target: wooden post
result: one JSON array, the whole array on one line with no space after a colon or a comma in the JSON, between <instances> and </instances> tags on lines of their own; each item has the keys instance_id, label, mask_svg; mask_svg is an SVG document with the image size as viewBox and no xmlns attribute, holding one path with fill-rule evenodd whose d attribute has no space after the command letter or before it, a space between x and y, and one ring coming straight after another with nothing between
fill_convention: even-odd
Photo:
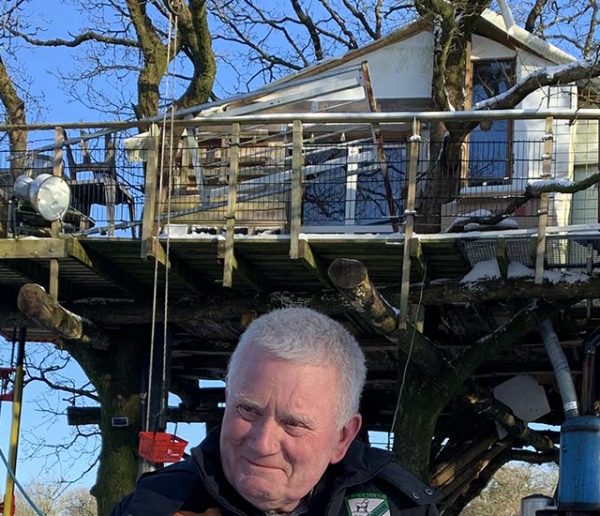
<instances>
[{"instance_id":1,"label":"wooden post","mask_svg":"<svg viewBox=\"0 0 600 516\"><path fill-rule=\"evenodd\" d=\"M593 273L594 265L594 247L592 242L588 242L587 246L586 263L586 273L591 277ZM593 302L593 298L588 298L586 304L586 316L588 320L592 318Z\"/></svg>"},{"instance_id":2,"label":"wooden post","mask_svg":"<svg viewBox=\"0 0 600 516\"><path fill-rule=\"evenodd\" d=\"M298 259L299 255L299 236L301 227L302 199L302 167L303 125L301 120L295 120L293 124L293 143L292 166L292 182L291 203L290 226L290 250L289 255L291 259Z\"/></svg>"},{"instance_id":3,"label":"wooden post","mask_svg":"<svg viewBox=\"0 0 600 516\"><path fill-rule=\"evenodd\" d=\"M502 235L496 239L496 257L500 273L502 278L505 279L508 277L508 260L506 250L506 246L505 239Z\"/></svg>"},{"instance_id":4,"label":"wooden post","mask_svg":"<svg viewBox=\"0 0 600 516\"><path fill-rule=\"evenodd\" d=\"M12 414L9 449L8 465L13 475L16 473L18 448L19 442L24 381L24 360L26 336L27 328L21 327L19 330L19 337L14 386L12 406ZM15 483L11 475L7 473L4 500L4 515L13 515L12 508L14 501L14 487Z\"/></svg>"},{"instance_id":5,"label":"wooden post","mask_svg":"<svg viewBox=\"0 0 600 516\"><path fill-rule=\"evenodd\" d=\"M546 230L548 221L549 193L542 193L540 196L538 214L538 232L536 244L535 273L535 283L538 284L542 283L544 274L544 265L546 242ZM551 176L552 158L553 142L553 117L547 117L545 126L544 147L542 170L542 179L549 179Z\"/></svg>"},{"instance_id":6,"label":"wooden post","mask_svg":"<svg viewBox=\"0 0 600 516\"><path fill-rule=\"evenodd\" d=\"M144 389L147 389L147 397L141 402L145 415L144 430L151 432L165 432L167 424L168 397L170 386L171 364L173 332L172 327L165 322L155 324L153 337L154 343L153 349L148 351L146 357L147 363L143 370L145 374L143 380L145 382ZM155 470L160 463L155 463L139 457L138 472L143 473ZM163 324L167 324L166 329Z\"/></svg>"},{"instance_id":7,"label":"wooden post","mask_svg":"<svg viewBox=\"0 0 600 516\"><path fill-rule=\"evenodd\" d=\"M408 308L410 284L411 264L411 252L415 221L415 216L417 171L420 139L420 124L416 119L413 124L413 134L410 139L410 148L408 178L405 218L404 242L399 311L400 309L399 329L407 329Z\"/></svg>"},{"instance_id":8,"label":"wooden post","mask_svg":"<svg viewBox=\"0 0 600 516\"><path fill-rule=\"evenodd\" d=\"M60 177L63 175L63 162L62 149L64 138L64 133L61 127L55 127L54 148L53 175ZM49 295L54 301L58 300L59 266L58 259L50 259L49 266L50 271L49 278ZM60 221L57 220L51 223L51 238L58 238L60 233Z\"/></svg>"},{"instance_id":9,"label":"wooden post","mask_svg":"<svg viewBox=\"0 0 600 516\"><path fill-rule=\"evenodd\" d=\"M223 278L223 287L232 287L234 262L234 237L236 217L237 199L237 191L239 172L239 155L240 133L240 123L233 123L230 146L229 188L228 197L228 205L225 217L226 221L226 233Z\"/></svg>"},{"instance_id":10,"label":"wooden post","mask_svg":"<svg viewBox=\"0 0 600 516\"><path fill-rule=\"evenodd\" d=\"M388 172L387 159L385 155L384 142L380 127L378 123L371 123L372 136L376 149L378 161L381 167L387 203L389 211L391 225L394 232L399 232L399 226L395 203L393 197L393 192ZM373 113L378 111L377 105L373 90L369 72L368 63L365 61L361 63L362 78L369 112Z\"/></svg>"},{"instance_id":11,"label":"wooden post","mask_svg":"<svg viewBox=\"0 0 600 516\"><path fill-rule=\"evenodd\" d=\"M151 252L151 238L156 232L157 216L156 212L157 192L158 156L158 138L160 130L156 124L150 125L150 142L148 146L145 176L145 199L144 203L141 236L141 257L146 259Z\"/></svg>"}]
</instances>

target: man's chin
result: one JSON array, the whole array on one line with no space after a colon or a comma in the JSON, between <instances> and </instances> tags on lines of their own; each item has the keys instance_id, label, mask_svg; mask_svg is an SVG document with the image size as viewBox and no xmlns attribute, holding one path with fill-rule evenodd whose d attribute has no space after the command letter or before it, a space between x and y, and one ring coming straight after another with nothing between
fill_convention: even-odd
<instances>
[{"instance_id":1,"label":"man's chin","mask_svg":"<svg viewBox=\"0 0 600 516\"><path fill-rule=\"evenodd\" d=\"M263 511L276 510L286 510L287 506L293 505L289 500L283 499L279 494L272 491L273 483L269 482L264 479L247 479L242 485L238 486L237 490L241 496L258 509ZM291 507L291 510L295 507Z\"/></svg>"}]
</instances>

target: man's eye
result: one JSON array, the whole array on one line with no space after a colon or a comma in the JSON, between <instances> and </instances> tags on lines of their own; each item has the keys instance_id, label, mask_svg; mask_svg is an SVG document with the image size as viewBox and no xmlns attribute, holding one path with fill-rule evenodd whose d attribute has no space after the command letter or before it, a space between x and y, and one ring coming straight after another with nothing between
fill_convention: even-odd
<instances>
[{"instance_id":1,"label":"man's eye","mask_svg":"<svg viewBox=\"0 0 600 516\"><path fill-rule=\"evenodd\" d=\"M292 435L298 435L303 432L306 428L305 424L301 423L303 422L293 420L289 420L284 422L286 429L286 431Z\"/></svg>"},{"instance_id":2,"label":"man's eye","mask_svg":"<svg viewBox=\"0 0 600 516\"><path fill-rule=\"evenodd\" d=\"M242 418L249 420L255 419L258 415L258 411L253 407L244 405L238 405L237 409Z\"/></svg>"}]
</instances>

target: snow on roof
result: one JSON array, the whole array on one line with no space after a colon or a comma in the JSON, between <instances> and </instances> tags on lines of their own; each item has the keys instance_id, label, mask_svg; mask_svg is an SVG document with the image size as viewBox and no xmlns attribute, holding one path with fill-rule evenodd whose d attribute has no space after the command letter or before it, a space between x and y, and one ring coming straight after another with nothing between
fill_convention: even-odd
<instances>
[{"instance_id":1,"label":"snow on roof","mask_svg":"<svg viewBox=\"0 0 600 516\"><path fill-rule=\"evenodd\" d=\"M504 17L488 9L485 9L481 16L481 18L507 34L508 37L520 46L524 46L540 56L556 64L562 64L571 62L577 60L574 56L547 42L535 35L527 31L523 28L515 24L507 28Z\"/></svg>"}]
</instances>

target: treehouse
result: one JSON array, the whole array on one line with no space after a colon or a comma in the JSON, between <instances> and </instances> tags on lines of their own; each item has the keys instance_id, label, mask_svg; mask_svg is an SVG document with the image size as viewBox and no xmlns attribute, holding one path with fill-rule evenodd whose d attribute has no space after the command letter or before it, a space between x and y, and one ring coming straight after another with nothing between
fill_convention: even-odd
<instances>
[{"instance_id":1,"label":"treehouse","mask_svg":"<svg viewBox=\"0 0 600 516\"><path fill-rule=\"evenodd\" d=\"M441 490L443 507L464 505L495 466L514 458L540 462L557 459L557 433L531 430L529 421L558 425L564 420L562 392L546 349L554 334L570 368L580 414L597 414L599 400L597 359L599 308L598 140L600 115L594 82L539 88L510 111L433 112L431 94L435 31L429 20L419 20L376 42L248 93L154 120L90 126L66 123L59 127L31 126L28 137L38 144L24 155L1 154L0 328L9 337L15 326L27 327L29 340L62 341L109 396L100 407L71 407L70 424L100 424L104 439L163 428L167 421L218 422L222 414L224 389L199 387L198 380L224 378L228 358L241 332L257 314L279 306L308 305L338 318L356 335L366 353L369 371L363 406L366 429L396 432L395 452L413 463L429 464L433 483ZM486 11L472 40L467 70L473 108L506 91L516 82L537 69L571 62L569 56ZM53 190L45 197L16 197L15 182L21 175L33 180L46 174L60 177L69 187L70 203L62 217L48 221L35 206L56 201ZM398 417L397 406L404 372L432 389L424 400L408 389L404 416ZM416 423L427 410L436 422L433 436ZM465 133L455 142L439 131L439 122ZM165 408L168 390L180 396L181 405ZM143 397L138 391L141 379L154 378ZM140 404L147 413L146 426L140 418Z\"/></svg>"}]
</instances>

